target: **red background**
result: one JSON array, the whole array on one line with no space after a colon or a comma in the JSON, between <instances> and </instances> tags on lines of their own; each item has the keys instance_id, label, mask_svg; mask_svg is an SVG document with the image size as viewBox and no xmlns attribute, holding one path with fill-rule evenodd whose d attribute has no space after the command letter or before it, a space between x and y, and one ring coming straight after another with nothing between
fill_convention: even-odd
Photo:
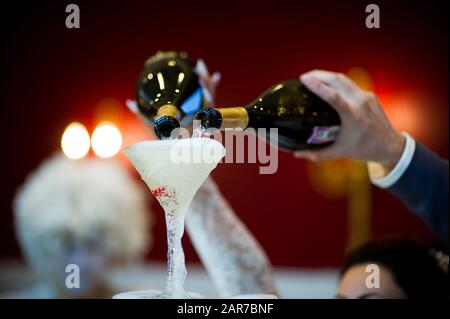
<instances>
[{"instance_id":1,"label":"red background","mask_svg":"<svg viewBox=\"0 0 450 319\"><path fill-rule=\"evenodd\" d=\"M136 78L146 58L160 49L180 49L205 60L210 70L223 73L216 100L219 105L234 105L248 102L265 89L280 80L297 77L300 73L316 68L346 72L353 67L363 67L372 75L377 93L397 127L412 132L415 137L443 156L448 157L448 11L440 2L420 1L376 1L381 7L381 29L367 29L364 25L366 1L254 1L124 1L75 1L81 8L81 29L66 29L65 24L67 1L27 4L9 8L2 4L1 21L1 145L3 150L1 158L0 257L18 256L19 252L12 225L11 202L15 191L28 173L53 152L59 150L60 137L66 125L75 120L84 123L92 133L95 123L94 109L103 98L113 98L121 103L122 113L119 124L125 135L125 143L130 144L152 134L125 109L124 100L133 97ZM256 164L220 164L213 174L223 193L243 220L259 239L274 264L294 266L338 266L345 251L347 229L346 200L326 200L312 189L306 173L306 163L283 153L279 159L279 169L276 175L259 175ZM386 192L373 188L372 234L376 238L390 235L431 236L422 223L408 212L399 201ZM148 258L164 260L166 251L163 212L154 204L156 220L155 244ZM186 254L189 261L198 259L185 237Z\"/></svg>"}]
</instances>

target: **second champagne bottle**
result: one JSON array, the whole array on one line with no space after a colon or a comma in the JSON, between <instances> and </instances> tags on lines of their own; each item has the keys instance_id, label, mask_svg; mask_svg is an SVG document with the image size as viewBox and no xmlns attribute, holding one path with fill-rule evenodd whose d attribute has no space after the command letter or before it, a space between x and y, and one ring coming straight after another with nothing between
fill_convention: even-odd
<instances>
[{"instance_id":1,"label":"second champagne bottle","mask_svg":"<svg viewBox=\"0 0 450 319\"><path fill-rule=\"evenodd\" d=\"M229 128L254 129L265 128L267 138L273 139L268 129L276 128L278 132L278 144L280 148L288 150L309 150L322 148L333 143L339 134L341 122L338 113L327 103L310 91L297 79L284 81L271 87L251 103L243 107L221 108L205 108L196 113L195 117L205 129L214 128L223 130Z\"/></svg>"}]
</instances>

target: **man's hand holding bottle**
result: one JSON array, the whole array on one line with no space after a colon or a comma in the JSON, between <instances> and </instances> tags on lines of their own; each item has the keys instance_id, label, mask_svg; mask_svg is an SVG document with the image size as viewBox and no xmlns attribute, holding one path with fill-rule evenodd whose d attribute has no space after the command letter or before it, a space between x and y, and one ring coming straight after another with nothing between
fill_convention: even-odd
<instances>
[{"instance_id":1,"label":"man's hand holding bottle","mask_svg":"<svg viewBox=\"0 0 450 319\"><path fill-rule=\"evenodd\" d=\"M333 144L320 150L308 151L299 151L295 153L296 157L303 158L314 161L319 161L345 157L368 162L376 162L382 165L385 173L391 171L398 162L402 154L405 142L404 137L394 129L384 113L379 101L373 93L364 91L344 74L318 70L313 70L300 76L301 82L311 91L333 106L339 114L342 122L340 133Z\"/></svg>"}]
</instances>

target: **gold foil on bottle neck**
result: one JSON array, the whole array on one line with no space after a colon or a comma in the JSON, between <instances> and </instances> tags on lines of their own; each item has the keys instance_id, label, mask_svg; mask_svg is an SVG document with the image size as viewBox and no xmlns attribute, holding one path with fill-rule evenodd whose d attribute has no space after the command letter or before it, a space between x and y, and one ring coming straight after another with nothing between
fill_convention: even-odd
<instances>
[{"instance_id":1,"label":"gold foil on bottle neck","mask_svg":"<svg viewBox=\"0 0 450 319\"><path fill-rule=\"evenodd\" d=\"M222 120L221 129L232 128L241 128L243 129L247 128L249 121L248 113L244 107L233 107L231 108L222 108L218 109L222 116Z\"/></svg>"},{"instance_id":2,"label":"gold foil on bottle neck","mask_svg":"<svg viewBox=\"0 0 450 319\"><path fill-rule=\"evenodd\" d=\"M162 106L157 110L157 117L162 116L170 116L178 119L178 111L177 107L171 104L167 104Z\"/></svg>"}]
</instances>

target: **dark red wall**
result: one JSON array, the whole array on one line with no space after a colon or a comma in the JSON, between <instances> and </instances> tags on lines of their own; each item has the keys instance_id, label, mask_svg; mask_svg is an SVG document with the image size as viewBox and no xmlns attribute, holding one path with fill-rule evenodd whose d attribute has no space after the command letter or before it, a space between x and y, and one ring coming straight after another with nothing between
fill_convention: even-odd
<instances>
[{"instance_id":1,"label":"dark red wall","mask_svg":"<svg viewBox=\"0 0 450 319\"><path fill-rule=\"evenodd\" d=\"M448 11L440 2L420 1L373 1L381 6L381 29L369 30L364 26L366 1L227 1L71 1L81 6L81 29L65 29L65 7L69 1L55 1L44 4L23 4L10 8L2 4L1 17L1 156L0 256L13 256L19 253L12 226L11 202L15 190L30 170L59 147L59 140L65 125L74 120L83 121L90 129L94 126L93 108L102 98L111 97L121 102L133 96L136 77L145 59L159 49L183 49L194 57L203 57L210 69L221 71L222 77L217 99L219 105L233 105L248 102L265 89L279 80L295 77L307 70L318 68L347 72L351 67L363 67L372 75L376 91L390 113L413 119L402 125L414 132L415 136L443 156L448 157ZM259 175L255 164L220 165L213 174L225 195L241 217L261 242L274 264L296 266L320 266L339 265L347 242L346 200L326 200L313 190L306 174L306 162L294 159L290 154L280 154L279 171L274 175ZM404 208L399 201L381 190L373 189L373 206L372 229L374 236L398 235L431 236L424 226ZM154 204L157 213L156 244L150 254L151 258L164 259L166 250L162 211ZM186 240L187 259L196 260L193 250Z\"/></svg>"}]
</instances>

